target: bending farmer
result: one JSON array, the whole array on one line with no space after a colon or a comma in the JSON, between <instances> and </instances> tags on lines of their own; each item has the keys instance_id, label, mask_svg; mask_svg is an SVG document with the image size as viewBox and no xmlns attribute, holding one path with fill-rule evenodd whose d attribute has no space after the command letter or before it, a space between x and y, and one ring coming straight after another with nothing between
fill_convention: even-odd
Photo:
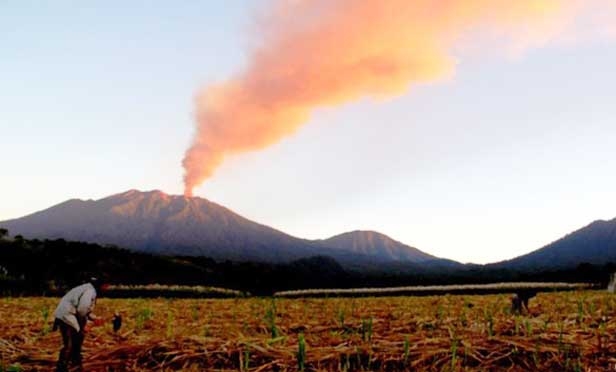
<instances>
[{"instance_id":1,"label":"bending farmer","mask_svg":"<svg viewBox=\"0 0 616 372\"><path fill-rule=\"evenodd\" d=\"M59 328L62 336L63 346L60 352L56 372L67 372L70 362L73 366L72 370L82 372L83 370L82 365L81 350L84 338L84 329L88 319L99 321L92 313L96 302L97 293L101 288L101 284L99 280L95 278L91 278L89 282L76 287L70 290L61 300L55 311L55 315L54 330Z\"/></svg>"}]
</instances>

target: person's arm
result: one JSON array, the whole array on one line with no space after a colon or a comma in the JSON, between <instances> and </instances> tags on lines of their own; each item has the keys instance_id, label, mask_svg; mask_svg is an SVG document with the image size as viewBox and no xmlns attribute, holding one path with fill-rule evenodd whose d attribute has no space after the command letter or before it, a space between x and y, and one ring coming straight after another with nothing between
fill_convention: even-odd
<instances>
[{"instance_id":1,"label":"person's arm","mask_svg":"<svg viewBox=\"0 0 616 372\"><path fill-rule=\"evenodd\" d=\"M81 296L77 307L77 311L78 315L82 317L87 319L91 313L94 309L96 301L96 291L92 288L86 290Z\"/></svg>"}]
</instances>

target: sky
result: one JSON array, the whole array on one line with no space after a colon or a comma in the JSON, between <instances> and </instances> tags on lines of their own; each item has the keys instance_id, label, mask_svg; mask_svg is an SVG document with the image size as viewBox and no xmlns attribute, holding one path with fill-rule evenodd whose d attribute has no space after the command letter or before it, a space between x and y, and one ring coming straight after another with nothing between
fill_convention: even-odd
<instances>
[{"instance_id":1,"label":"sky","mask_svg":"<svg viewBox=\"0 0 616 372\"><path fill-rule=\"evenodd\" d=\"M464 262L487 263L511 258L534 250L598 219L616 218L616 175L613 165L616 154L616 72L616 41L610 37L591 37L582 41L558 40L516 52L487 47L478 52L455 52L455 74L411 85L398 95L375 98L367 96L339 104L316 108L296 131L265 148L228 155L212 176L194 189L194 195L219 203L248 218L302 238L318 239L353 230L375 230L431 254ZM96 199L131 189L158 189L171 194L184 193L182 160L195 132L195 99L203 87L229 79L250 64L255 35L255 17L269 1L228 0L221 2L108 1L91 4L73 1L48 2L0 1L0 220L23 216L72 198Z\"/></svg>"}]
</instances>

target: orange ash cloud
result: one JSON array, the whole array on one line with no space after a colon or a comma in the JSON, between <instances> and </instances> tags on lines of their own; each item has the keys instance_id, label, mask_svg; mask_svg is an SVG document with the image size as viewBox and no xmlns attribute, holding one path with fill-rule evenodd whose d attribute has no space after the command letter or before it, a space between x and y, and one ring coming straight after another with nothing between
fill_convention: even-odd
<instances>
[{"instance_id":1,"label":"orange ash cloud","mask_svg":"<svg viewBox=\"0 0 616 372\"><path fill-rule=\"evenodd\" d=\"M454 50L470 43L497 42L505 48L525 48L542 44L560 32L571 16L572 7L565 7L566 2L554 0L288 0L273 2L258 27L259 42L252 54L246 70L225 82L205 88L196 97L196 135L183 160L186 196L192 195L193 189L211 176L227 155L265 148L292 134L307 121L315 108L342 104L366 96L380 98L403 94L413 83L433 81L451 76L455 67Z\"/></svg>"}]
</instances>

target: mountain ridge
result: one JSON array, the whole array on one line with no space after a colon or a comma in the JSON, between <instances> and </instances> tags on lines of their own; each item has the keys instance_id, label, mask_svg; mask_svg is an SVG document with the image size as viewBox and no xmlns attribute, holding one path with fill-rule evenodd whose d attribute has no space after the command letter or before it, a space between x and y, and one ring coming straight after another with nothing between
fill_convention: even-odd
<instances>
[{"instance_id":1,"label":"mountain ridge","mask_svg":"<svg viewBox=\"0 0 616 372\"><path fill-rule=\"evenodd\" d=\"M416 263L413 254L395 255L379 252L380 247L373 246L369 252L360 252L322 243L326 240L314 241L295 237L265 225L250 220L221 205L200 197L188 197L181 195L169 195L159 190L141 191L132 189L96 200L71 199L46 209L16 219L0 222L12 232L34 238L59 238L120 246L144 252L171 255L182 255L209 256L217 259L250 260L270 262L284 262L318 255L329 256L348 265L360 263L374 265L389 262L403 262ZM412 250L415 256L438 259L416 249L397 242L402 250ZM390 238L377 232L380 241L396 242Z\"/></svg>"},{"instance_id":2,"label":"mountain ridge","mask_svg":"<svg viewBox=\"0 0 616 372\"><path fill-rule=\"evenodd\" d=\"M355 230L339 234L323 240L316 240L317 244L321 244L325 246L334 246L358 253L378 257L385 260L400 261L410 261L419 263L437 259L437 257L426 253L414 247L407 245L379 232L371 230Z\"/></svg>"},{"instance_id":3,"label":"mountain ridge","mask_svg":"<svg viewBox=\"0 0 616 372\"><path fill-rule=\"evenodd\" d=\"M590 264L602 264L609 261L616 262L616 218L610 220L598 219L583 227L573 231L545 245L538 249L523 255L511 259L485 265L489 267L501 268L505 267L510 269L525 270L558 269L575 266L583 263Z\"/></svg>"},{"instance_id":4,"label":"mountain ridge","mask_svg":"<svg viewBox=\"0 0 616 372\"><path fill-rule=\"evenodd\" d=\"M169 195L159 190L143 191L132 189L96 200L70 199L43 210L18 218L0 222L0 227L5 227L14 235L22 235L29 238L52 239L58 238L117 246L148 253L168 255L205 256L220 260L270 262L284 262L316 256L332 257L346 268L377 271L410 272L444 269L464 269L473 270L480 267L525 271L574 267L582 263L599 264L609 261L616 262L616 218L609 220L596 220L530 253L511 259L485 265L467 264L436 257L373 230L353 230L324 239L310 240L300 238L250 220L221 205L200 197L188 197L181 195Z\"/></svg>"}]
</instances>

